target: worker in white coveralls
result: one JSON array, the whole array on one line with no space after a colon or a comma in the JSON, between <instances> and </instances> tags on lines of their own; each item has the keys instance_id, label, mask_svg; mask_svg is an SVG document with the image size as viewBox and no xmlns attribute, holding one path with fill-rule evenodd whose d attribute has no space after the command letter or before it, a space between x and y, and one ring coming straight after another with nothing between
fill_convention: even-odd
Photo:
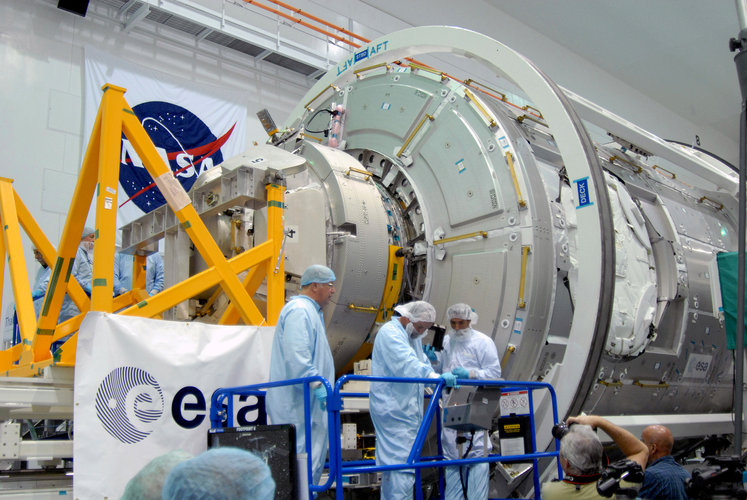
<instances>
[{"instance_id":1,"label":"worker in white coveralls","mask_svg":"<svg viewBox=\"0 0 747 500\"><path fill-rule=\"evenodd\" d=\"M447 311L449 326L442 351L437 353L432 346L424 346L424 351L433 364L435 370L440 373L452 373L459 379L476 379L480 380L497 379L501 378L501 368L495 344L490 337L472 328L477 323L477 315L468 304L453 304ZM489 463L481 463L468 466L453 466L445 468L446 485L445 498L449 500L464 499L487 499L489 487ZM473 458L483 456L484 448L484 431L472 432L459 432L454 429L444 427L442 433L442 441L444 456L449 459ZM490 440L488 440L488 454L492 448Z\"/></svg>"},{"instance_id":2,"label":"worker in white coveralls","mask_svg":"<svg viewBox=\"0 0 747 500\"><path fill-rule=\"evenodd\" d=\"M432 305L423 301L416 301L394 307L395 316L380 328L375 337L372 355L372 376L377 377L425 378L439 378L423 352L421 339L435 322L436 312ZM370 389L370 414L376 430L376 447L375 456L377 465L392 465L405 463L410 453L419 427L423 418L424 384L388 382L372 382ZM415 476L414 469L382 472L381 489L381 498L388 500L412 499ZM457 379L451 372L440 375L448 387L453 387Z\"/></svg>"}]
</instances>

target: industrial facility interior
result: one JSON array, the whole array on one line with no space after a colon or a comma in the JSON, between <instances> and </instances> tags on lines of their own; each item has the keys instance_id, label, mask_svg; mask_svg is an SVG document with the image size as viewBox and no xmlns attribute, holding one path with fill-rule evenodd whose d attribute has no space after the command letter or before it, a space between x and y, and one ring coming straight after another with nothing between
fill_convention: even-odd
<instances>
[{"instance_id":1,"label":"industrial facility interior","mask_svg":"<svg viewBox=\"0 0 747 500\"><path fill-rule=\"evenodd\" d=\"M334 297L322 312L337 377L357 375L339 389L330 379L329 421L341 425L342 436L330 437L329 465L317 498L376 498L379 494L380 472L344 472L334 461L362 463L375 457L375 437L366 402L349 394L367 393L372 343L397 304L423 299L436 307L436 324L448 326L447 307L467 302L480 317L473 326L494 341L506 385L487 428L496 458L490 461L490 498L539 498L538 484L559 474L554 423L580 413L602 416L638 436L647 425L661 424L673 431L676 453L692 470L709 455L742 456L743 352L736 345L727 303L739 304L735 286L727 288L720 257L738 251L741 88L729 41L740 33L739 1L481 0L472 2L367 0L10 0L0 2L0 145L2 328L0 357L0 497L17 498L119 498L127 482L145 463L173 447L197 454L210 445L209 430L226 411L242 426L268 424L261 398L237 394L228 409L215 407L215 389L267 383L275 322L285 301L299 292L303 270L316 263L330 267L336 276ZM91 285L68 281L84 227L96 236ZM113 290L113 269L121 254L133 257L132 291ZM145 293L146 260L157 253L163 258L163 292ZM439 498L438 467L418 469L417 498ZM48 288L35 297L36 249L52 270ZM502 418L521 423L521 453L505 434ZM106 407L131 425L126 437L104 418ZM308 498L307 478L274 480L296 485L293 497ZM439 454L435 423L426 438L422 454ZM503 455L540 455L502 463ZM432 330L422 343L438 342Z\"/></svg>"}]
</instances>

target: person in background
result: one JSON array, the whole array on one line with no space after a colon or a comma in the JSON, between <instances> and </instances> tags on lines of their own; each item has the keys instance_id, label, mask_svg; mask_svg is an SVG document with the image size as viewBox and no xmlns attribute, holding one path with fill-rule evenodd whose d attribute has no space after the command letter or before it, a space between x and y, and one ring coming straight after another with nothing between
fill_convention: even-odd
<instances>
[{"instance_id":1,"label":"person in background","mask_svg":"<svg viewBox=\"0 0 747 500\"><path fill-rule=\"evenodd\" d=\"M671 454L674 442L673 436L670 430L662 425L652 425L645 428L642 433L641 439L648 448L649 452L647 464L642 485L639 491L639 497L650 500L688 500L688 496L685 487L685 481L690 478L690 474L680 465L675 461Z\"/></svg>"},{"instance_id":2,"label":"person in background","mask_svg":"<svg viewBox=\"0 0 747 500\"><path fill-rule=\"evenodd\" d=\"M432 305L424 301L415 301L394 307L395 314L392 319L381 327L376 334L372 355L372 375L376 377L439 378L423 352L421 339L435 322L436 312ZM423 417L424 384L387 382L372 382L370 389L370 413L376 432L376 465L404 464L408 458ZM412 498L415 479L414 470L382 471L381 498L391 500ZM441 375L447 386L452 387L456 384L456 376L448 372Z\"/></svg>"},{"instance_id":3,"label":"person in background","mask_svg":"<svg viewBox=\"0 0 747 500\"><path fill-rule=\"evenodd\" d=\"M113 276L113 287L115 296L120 295L132 289L133 260L133 255L118 253L115 254ZM145 290L151 297L164 289L164 269L162 256L158 251L147 256L146 263L146 275Z\"/></svg>"},{"instance_id":4,"label":"person in background","mask_svg":"<svg viewBox=\"0 0 747 500\"><path fill-rule=\"evenodd\" d=\"M164 267L162 255L158 252L156 252L148 257L146 264L146 292L152 296L158 293L164 289Z\"/></svg>"},{"instance_id":5,"label":"person in background","mask_svg":"<svg viewBox=\"0 0 747 500\"><path fill-rule=\"evenodd\" d=\"M90 296L91 290L92 268L93 261L94 229L86 226L83 231L80 244L76 254L71 273L77 280L86 293ZM42 265L42 269L38 272L32 292L33 301L37 319L43 305L51 274L51 269L44 260L40 252L35 248L34 253L36 260ZM66 293L63 301L58 319L58 324L79 314L79 309Z\"/></svg>"},{"instance_id":6,"label":"person in background","mask_svg":"<svg viewBox=\"0 0 747 500\"><path fill-rule=\"evenodd\" d=\"M41 265L36 274L31 289L31 294L36 317L38 318L44 299L51 271L38 248L33 248L35 260ZM20 341L20 337L18 329L17 316L14 302L10 303L6 311L5 322L3 330L3 349Z\"/></svg>"},{"instance_id":7,"label":"person in background","mask_svg":"<svg viewBox=\"0 0 747 500\"><path fill-rule=\"evenodd\" d=\"M177 465L187 460L191 459L193 455L185 451L179 450L174 450L153 459L149 462L134 476L129 480L121 497L120 500L161 500L163 487L166 478L173 468Z\"/></svg>"},{"instance_id":8,"label":"person in background","mask_svg":"<svg viewBox=\"0 0 747 500\"><path fill-rule=\"evenodd\" d=\"M43 304L51 272L51 268L48 266L41 253L36 247L33 251L35 259L41 266L39 270L37 271L31 292L36 316L38 317L40 311Z\"/></svg>"},{"instance_id":9,"label":"person in background","mask_svg":"<svg viewBox=\"0 0 747 500\"><path fill-rule=\"evenodd\" d=\"M86 226L83 231L80 244L73 264L71 273L76 279L87 295L91 295L95 230L93 228ZM81 312L79 310L70 298L66 296L63 302L58 322L62 322L75 316Z\"/></svg>"},{"instance_id":10,"label":"person in background","mask_svg":"<svg viewBox=\"0 0 747 500\"><path fill-rule=\"evenodd\" d=\"M275 483L268 465L252 452L232 447L211 448L195 457L177 464L167 476L162 491L162 500L273 500L275 493Z\"/></svg>"},{"instance_id":11,"label":"person in background","mask_svg":"<svg viewBox=\"0 0 747 500\"><path fill-rule=\"evenodd\" d=\"M95 231L93 228L86 226L83 231L80 244L76 254L75 262L72 269L72 273L83 288L90 296L91 291L92 271L95 240Z\"/></svg>"},{"instance_id":12,"label":"person in background","mask_svg":"<svg viewBox=\"0 0 747 500\"><path fill-rule=\"evenodd\" d=\"M441 353L436 353L433 346L423 345L425 354L431 361L436 371L440 373L450 372L460 379L477 379L482 380L499 379L501 375L501 368L495 344L488 336L471 328L476 324L477 315L468 304L461 303L450 306L447 312L449 326ZM483 463L460 467L454 466L445 468L446 485L445 496L447 500L465 499L487 499L489 487L489 463ZM449 460L483 456L484 431L467 433L444 427L442 431L442 440L444 455ZM457 436L465 437L466 443L457 446ZM488 452L492 449L492 445L488 439Z\"/></svg>"},{"instance_id":13,"label":"person in background","mask_svg":"<svg viewBox=\"0 0 747 500\"><path fill-rule=\"evenodd\" d=\"M275 331L270 362L270 382L314 376L324 377L333 384L335 373L333 357L327 339L322 309L329 303L335 291L336 276L332 270L322 265L311 265L302 273L300 294L290 299L281 310ZM304 415L304 384L297 384L268 389L266 399L267 414L273 424L291 423L295 425L297 453L306 453ZM310 480L317 485L321 476L328 448L328 417L326 411L326 389L320 381L311 384L312 389L310 402L312 473Z\"/></svg>"}]
</instances>

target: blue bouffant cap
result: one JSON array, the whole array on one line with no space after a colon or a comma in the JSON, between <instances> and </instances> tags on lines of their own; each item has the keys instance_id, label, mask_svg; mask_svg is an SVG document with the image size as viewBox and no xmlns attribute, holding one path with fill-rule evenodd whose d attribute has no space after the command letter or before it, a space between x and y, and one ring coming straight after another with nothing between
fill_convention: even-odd
<instances>
[{"instance_id":1,"label":"blue bouffant cap","mask_svg":"<svg viewBox=\"0 0 747 500\"><path fill-rule=\"evenodd\" d=\"M175 450L155 458L143 467L127 484L124 492L120 500L161 500L164 481L171 470L180 463L192 458L192 454L181 450Z\"/></svg>"},{"instance_id":2,"label":"blue bouffant cap","mask_svg":"<svg viewBox=\"0 0 747 500\"><path fill-rule=\"evenodd\" d=\"M162 500L223 500L228 499L245 500L273 500L275 493L275 483L268 465L258 456L251 452L241 449L228 447L210 449L195 458L182 462L174 467L166 479L162 492Z\"/></svg>"},{"instance_id":3,"label":"blue bouffant cap","mask_svg":"<svg viewBox=\"0 0 747 500\"><path fill-rule=\"evenodd\" d=\"M328 283L336 281L336 277L333 271L328 267L321 265L310 265L303 273L301 277L301 286L305 286L312 283Z\"/></svg>"}]
</instances>

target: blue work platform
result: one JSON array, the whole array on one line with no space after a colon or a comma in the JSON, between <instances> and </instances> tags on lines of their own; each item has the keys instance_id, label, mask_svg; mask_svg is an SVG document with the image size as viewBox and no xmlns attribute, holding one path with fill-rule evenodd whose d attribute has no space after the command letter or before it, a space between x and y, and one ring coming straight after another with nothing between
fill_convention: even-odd
<instances>
[{"instance_id":1,"label":"blue work platform","mask_svg":"<svg viewBox=\"0 0 747 500\"><path fill-rule=\"evenodd\" d=\"M527 391L531 437L531 453L520 455L507 455L491 454L487 456L454 460L448 460L443 457L441 445L441 417L438 403L444 386L443 379L376 377L360 375L345 375L336 381L334 388L326 378L318 376L228 388L220 388L212 394L210 414L212 428L233 427L234 396L253 396L264 397L266 390L275 387L300 384L304 386L304 402L306 450L311 450L310 404L316 404L311 398L310 383L321 382L327 392L327 408L329 428L328 442L329 446L328 479L323 485L308 484L309 499L313 498L314 493L326 491L336 484L336 499L343 500L343 476L351 474L372 473L397 470L414 470L416 477L416 499L422 500L420 470L426 468L468 465L487 462L524 461L533 463L534 499L540 499L539 459L557 459L558 451L538 452L536 448L533 392L537 390L547 390L551 397L553 422L558 423L556 393L548 383L496 380L458 380L458 385L471 386L498 387L504 392ZM355 461L342 461L341 442L341 411L343 407L343 398L369 398L369 393L342 392L343 385L350 380L395 383L414 383L431 386L433 390L409 456L405 463L393 465L376 465L373 460ZM431 423L436 418L437 431L438 455L423 457L421 454ZM308 454L306 477L311 478L312 456ZM439 498L443 498L443 478L441 474ZM562 479L562 470L558 462L558 475ZM556 439L556 451L560 445Z\"/></svg>"}]
</instances>

